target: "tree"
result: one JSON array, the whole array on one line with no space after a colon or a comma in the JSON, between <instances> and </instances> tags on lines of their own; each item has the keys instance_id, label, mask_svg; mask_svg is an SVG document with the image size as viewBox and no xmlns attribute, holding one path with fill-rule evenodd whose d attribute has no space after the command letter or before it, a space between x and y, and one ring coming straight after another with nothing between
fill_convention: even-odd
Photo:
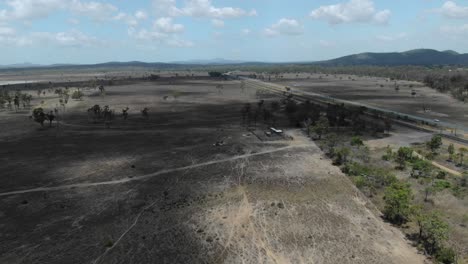
<instances>
[{"instance_id":1,"label":"tree","mask_svg":"<svg viewBox=\"0 0 468 264\"><path fill-rule=\"evenodd\" d=\"M81 100L84 95L81 91L77 90L78 91L74 91L71 97L73 98L71 99L77 100Z\"/></svg>"},{"instance_id":2,"label":"tree","mask_svg":"<svg viewBox=\"0 0 468 264\"><path fill-rule=\"evenodd\" d=\"M458 152L459 160L459 166L463 166L464 160L464 156L465 154L468 150L466 148L462 147L460 148L459 149L459 154Z\"/></svg>"},{"instance_id":3,"label":"tree","mask_svg":"<svg viewBox=\"0 0 468 264\"><path fill-rule=\"evenodd\" d=\"M410 160L412 157L413 151L411 148L407 147L400 147L397 152L396 158L396 162L399 164L398 168L403 169L406 167L406 161Z\"/></svg>"},{"instance_id":4,"label":"tree","mask_svg":"<svg viewBox=\"0 0 468 264\"><path fill-rule=\"evenodd\" d=\"M149 117L149 108L145 107L142 111L141 109L142 116L146 119L150 118Z\"/></svg>"},{"instance_id":5,"label":"tree","mask_svg":"<svg viewBox=\"0 0 468 264\"><path fill-rule=\"evenodd\" d=\"M327 134L325 139L326 143L326 144L330 150L335 148L338 142L338 135L335 133L331 133Z\"/></svg>"},{"instance_id":6,"label":"tree","mask_svg":"<svg viewBox=\"0 0 468 264\"><path fill-rule=\"evenodd\" d=\"M242 80L240 86L242 94L243 93L244 93L246 85L244 80Z\"/></svg>"},{"instance_id":7,"label":"tree","mask_svg":"<svg viewBox=\"0 0 468 264\"><path fill-rule=\"evenodd\" d=\"M32 116L35 122L37 122L43 126L45 119L46 121L46 116L44 112L43 108L36 108L33 110L33 114Z\"/></svg>"},{"instance_id":8,"label":"tree","mask_svg":"<svg viewBox=\"0 0 468 264\"><path fill-rule=\"evenodd\" d=\"M20 100L18 95L15 95L14 100L14 104L15 110L16 112L19 108L20 104Z\"/></svg>"},{"instance_id":9,"label":"tree","mask_svg":"<svg viewBox=\"0 0 468 264\"><path fill-rule=\"evenodd\" d=\"M412 164L412 167L411 176L415 178L424 177L426 178L427 177L431 176L431 173L433 169L431 163L425 160L420 159L416 159Z\"/></svg>"},{"instance_id":10,"label":"tree","mask_svg":"<svg viewBox=\"0 0 468 264\"><path fill-rule=\"evenodd\" d=\"M363 141L362 140L359 136L353 136L350 143L352 147L353 146L357 146L358 148L364 145Z\"/></svg>"},{"instance_id":11,"label":"tree","mask_svg":"<svg viewBox=\"0 0 468 264\"><path fill-rule=\"evenodd\" d=\"M345 164L348 162L348 158L351 153L351 150L347 147L343 147L339 149L337 149L335 155L336 153L335 163L336 165L340 165Z\"/></svg>"},{"instance_id":12,"label":"tree","mask_svg":"<svg viewBox=\"0 0 468 264\"><path fill-rule=\"evenodd\" d=\"M432 213L428 214L421 214L419 223L420 231L420 238L423 245L426 250L430 255L435 254L438 250L442 248L444 241L448 239L449 226L446 222L442 220L440 214L436 213Z\"/></svg>"},{"instance_id":13,"label":"tree","mask_svg":"<svg viewBox=\"0 0 468 264\"><path fill-rule=\"evenodd\" d=\"M100 85L98 88L100 92L101 95L105 95L105 89L103 85Z\"/></svg>"},{"instance_id":14,"label":"tree","mask_svg":"<svg viewBox=\"0 0 468 264\"><path fill-rule=\"evenodd\" d=\"M434 155L437 154L437 150L442 146L442 139L441 135L434 135L431 139L431 140L426 143L427 146L431 151Z\"/></svg>"},{"instance_id":15,"label":"tree","mask_svg":"<svg viewBox=\"0 0 468 264\"><path fill-rule=\"evenodd\" d=\"M389 118L384 118L384 127L386 128L383 130L388 132L386 133L390 133L392 126L391 119Z\"/></svg>"},{"instance_id":16,"label":"tree","mask_svg":"<svg viewBox=\"0 0 468 264\"><path fill-rule=\"evenodd\" d=\"M395 182L386 188L384 198L385 204L383 212L386 219L395 224L400 225L408 221L411 211L410 204L413 197L409 184L401 182Z\"/></svg>"},{"instance_id":17,"label":"tree","mask_svg":"<svg viewBox=\"0 0 468 264\"><path fill-rule=\"evenodd\" d=\"M454 160L453 159L453 156L455 152L455 148L453 143L452 143L448 146L449 160L450 161Z\"/></svg>"},{"instance_id":18,"label":"tree","mask_svg":"<svg viewBox=\"0 0 468 264\"><path fill-rule=\"evenodd\" d=\"M222 75L222 73L220 72L212 71L208 73L210 77L216 78L217 77L221 77Z\"/></svg>"},{"instance_id":19,"label":"tree","mask_svg":"<svg viewBox=\"0 0 468 264\"><path fill-rule=\"evenodd\" d=\"M314 126L313 125L312 129L318 136L319 141L320 140L323 134L327 133L329 129L329 122L327 118L323 116L321 116Z\"/></svg>"},{"instance_id":20,"label":"tree","mask_svg":"<svg viewBox=\"0 0 468 264\"><path fill-rule=\"evenodd\" d=\"M47 120L49 120L49 127L53 126L52 125L53 120L55 119L55 115L54 115L53 111L50 111L46 116Z\"/></svg>"},{"instance_id":21,"label":"tree","mask_svg":"<svg viewBox=\"0 0 468 264\"><path fill-rule=\"evenodd\" d=\"M129 108L127 107L123 109L122 110L122 115L125 121L128 117L128 112Z\"/></svg>"}]
</instances>

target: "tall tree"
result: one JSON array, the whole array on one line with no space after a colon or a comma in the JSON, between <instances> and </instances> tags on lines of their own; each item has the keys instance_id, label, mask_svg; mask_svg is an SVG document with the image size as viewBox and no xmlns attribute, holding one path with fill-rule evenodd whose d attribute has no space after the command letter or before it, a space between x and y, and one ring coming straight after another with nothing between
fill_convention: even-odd
<instances>
[{"instance_id":1,"label":"tall tree","mask_svg":"<svg viewBox=\"0 0 468 264\"><path fill-rule=\"evenodd\" d=\"M411 189L409 184L401 182L395 182L386 188L384 198L385 204L383 213L386 219L395 224L400 225L408 221L411 211L410 204L413 197Z\"/></svg>"}]
</instances>

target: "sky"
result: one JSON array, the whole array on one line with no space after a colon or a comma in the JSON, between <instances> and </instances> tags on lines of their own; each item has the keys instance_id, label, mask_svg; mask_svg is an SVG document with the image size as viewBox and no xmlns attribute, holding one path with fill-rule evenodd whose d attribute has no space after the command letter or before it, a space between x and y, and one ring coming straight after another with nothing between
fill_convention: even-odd
<instances>
[{"instance_id":1,"label":"sky","mask_svg":"<svg viewBox=\"0 0 468 264\"><path fill-rule=\"evenodd\" d=\"M130 61L163 62L221 58L246 61L282 62L323 60L363 52L389 52L425 48L456 51L468 54L468 1L422 0L336 0L332 1L318 0L118 0L0 0L0 65L24 63L45 64L67 63L86 64L114 61Z\"/></svg>"}]
</instances>

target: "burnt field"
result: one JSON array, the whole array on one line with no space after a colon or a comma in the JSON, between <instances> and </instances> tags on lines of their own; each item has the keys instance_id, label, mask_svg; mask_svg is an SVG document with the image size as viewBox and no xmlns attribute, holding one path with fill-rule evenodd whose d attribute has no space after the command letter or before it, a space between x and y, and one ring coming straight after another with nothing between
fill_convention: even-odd
<instances>
[{"instance_id":1,"label":"burnt field","mask_svg":"<svg viewBox=\"0 0 468 264\"><path fill-rule=\"evenodd\" d=\"M278 79L272 78L270 81L302 91L318 93L346 100L360 102L368 105L426 118L431 119L437 119L445 122L458 124L468 128L468 121L467 117L468 109L467 105L454 98L449 94L443 94L420 83L416 82L375 77L347 75L317 74L284 74L282 79Z\"/></svg>"},{"instance_id":2,"label":"burnt field","mask_svg":"<svg viewBox=\"0 0 468 264\"><path fill-rule=\"evenodd\" d=\"M29 119L30 110L0 111L0 179L0 263L389 263L424 263L424 258L409 243L401 232L382 220L379 212L339 169L331 164L318 147L299 130L285 128L286 121L277 123L286 131L286 138L258 136L269 127L260 123L250 130L243 126L240 111L245 103L257 103L256 90L240 89L240 82L205 78L192 79L175 79L108 86L104 94L95 89L83 89L85 96L80 100L71 100L64 109L60 108L57 122L41 126ZM115 110L115 116L108 126L92 117L87 110L97 104ZM53 92L34 99L32 104L50 110L57 106L59 100ZM126 121L121 115L121 109L130 108ZM141 109L149 108L149 116L142 116Z\"/></svg>"}]
</instances>

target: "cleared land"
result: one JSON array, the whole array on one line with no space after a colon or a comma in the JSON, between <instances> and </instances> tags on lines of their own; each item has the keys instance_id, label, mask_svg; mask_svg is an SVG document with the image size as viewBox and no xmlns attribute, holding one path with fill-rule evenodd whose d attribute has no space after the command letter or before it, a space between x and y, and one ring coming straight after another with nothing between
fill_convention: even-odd
<instances>
[{"instance_id":1,"label":"cleared land","mask_svg":"<svg viewBox=\"0 0 468 264\"><path fill-rule=\"evenodd\" d=\"M293 139L263 141L241 126L240 108L247 102L256 102L255 91L247 89L243 93L237 81L174 79L107 87L103 97L94 89L88 90L83 101L72 101L59 117L60 124L44 130L28 118L29 111L0 111L0 166L2 184L0 188L0 263L152 263L156 261L163 263L423 263L424 259L407 241L399 230L382 221L377 210L330 161L326 159L316 145L296 130L286 131ZM124 106L131 108L128 121L117 116L108 130L102 123L93 123L86 110L94 104L108 105L118 113ZM59 102L55 95L48 93L32 103L51 109ZM142 118L139 111L145 107L150 107L149 119ZM217 84L223 84L224 90L216 89Z\"/></svg>"}]
</instances>

